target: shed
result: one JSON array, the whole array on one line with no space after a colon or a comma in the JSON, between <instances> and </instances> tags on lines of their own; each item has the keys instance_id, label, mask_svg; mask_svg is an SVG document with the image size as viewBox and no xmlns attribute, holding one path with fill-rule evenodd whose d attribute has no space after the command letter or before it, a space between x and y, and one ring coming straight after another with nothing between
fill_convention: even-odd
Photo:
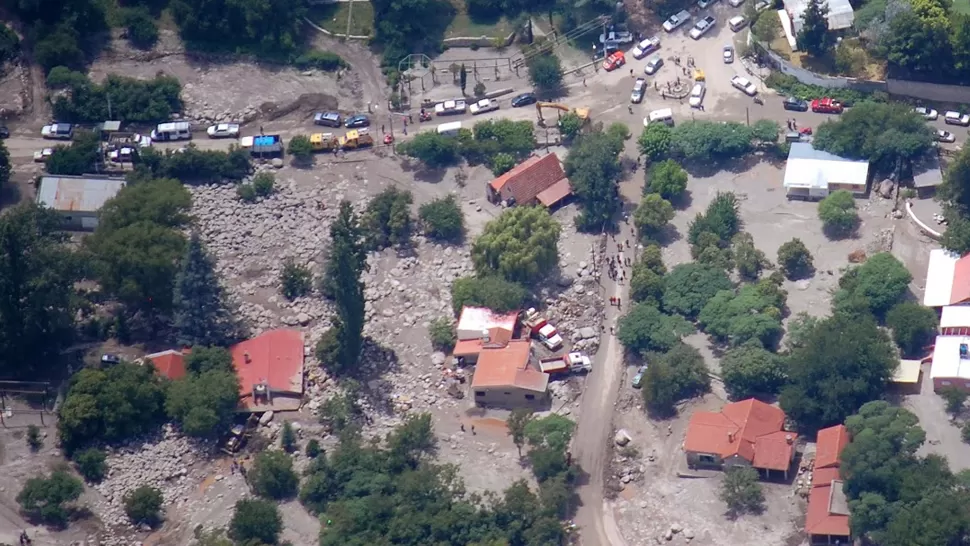
<instances>
[{"instance_id":1,"label":"shed","mask_svg":"<svg viewBox=\"0 0 970 546\"><path fill-rule=\"evenodd\" d=\"M854 11L849 0L829 0L823 3L828 9L828 13L826 14L829 30L834 31L847 29L853 26L854 20ZM808 4L808 0L784 0L785 10L791 19L793 29L793 33L796 37L800 32L802 28L803 15L807 8Z\"/></svg>"},{"instance_id":2,"label":"shed","mask_svg":"<svg viewBox=\"0 0 970 546\"><path fill-rule=\"evenodd\" d=\"M62 219L65 230L93 230L97 227L99 210L107 201L116 196L125 185L124 179L103 177L61 175L61 176L43 176L38 187L37 200L38 204L56 211Z\"/></svg>"},{"instance_id":3,"label":"shed","mask_svg":"<svg viewBox=\"0 0 970 546\"><path fill-rule=\"evenodd\" d=\"M933 382L934 392L947 387L955 387L963 390L970 391L970 336L946 336L942 335L937 337L931 361L930 376Z\"/></svg>"},{"instance_id":4,"label":"shed","mask_svg":"<svg viewBox=\"0 0 970 546\"><path fill-rule=\"evenodd\" d=\"M856 195L865 194L868 185L869 169L868 161L851 160L812 147L811 143L798 142L791 144L785 172L783 185L789 198L822 199L831 192L839 190L846 190Z\"/></svg>"},{"instance_id":5,"label":"shed","mask_svg":"<svg viewBox=\"0 0 970 546\"><path fill-rule=\"evenodd\" d=\"M938 154L934 152L926 155L912 166L913 185L920 197L928 197L935 193L937 187L941 185L943 181L943 175Z\"/></svg>"},{"instance_id":6,"label":"shed","mask_svg":"<svg viewBox=\"0 0 970 546\"><path fill-rule=\"evenodd\" d=\"M915 385L919 383L921 372L921 360L902 359L899 364L890 380L892 384L904 387Z\"/></svg>"},{"instance_id":7,"label":"shed","mask_svg":"<svg viewBox=\"0 0 970 546\"><path fill-rule=\"evenodd\" d=\"M456 330L458 340L480 340L488 336L491 329L498 328L508 331L510 335L514 332L518 319L518 311L503 313L497 313L488 308L465 306L461 311Z\"/></svg>"}]
</instances>

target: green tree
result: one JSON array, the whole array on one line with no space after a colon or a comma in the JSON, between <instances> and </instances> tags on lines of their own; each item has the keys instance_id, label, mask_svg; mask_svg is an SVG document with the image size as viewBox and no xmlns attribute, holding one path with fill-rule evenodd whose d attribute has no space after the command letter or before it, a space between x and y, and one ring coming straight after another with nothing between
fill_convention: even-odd
<instances>
[{"instance_id":1,"label":"green tree","mask_svg":"<svg viewBox=\"0 0 970 546\"><path fill-rule=\"evenodd\" d=\"M527 297L527 291L522 285L508 281L496 276L474 277L469 276L456 279L451 288L453 310L456 317L464 306L485 307L497 312L504 312L521 309Z\"/></svg>"},{"instance_id":2,"label":"green tree","mask_svg":"<svg viewBox=\"0 0 970 546\"><path fill-rule=\"evenodd\" d=\"M813 259L809 251L803 242L799 238L794 238L780 246L778 252L778 263L785 275L790 280L797 280L809 277L814 274L814 268Z\"/></svg>"},{"instance_id":3,"label":"green tree","mask_svg":"<svg viewBox=\"0 0 970 546\"><path fill-rule=\"evenodd\" d=\"M233 539L236 544L276 544L283 527L282 517L277 506L272 502L261 499L244 499L236 502L234 512L229 524L229 537Z\"/></svg>"},{"instance_id":4,"label":"green tree","mask_svg":"<svg viewBox=\"0 0 970 546\"><path fill-rule=\"evenodd\" d=\"M836 295L836 304L840 300L855 298L862 298L868 305L871 312L877 317L883 317L894 306L905 298L912 276L903 264L889 252L882 252L872 256L863 264L848 270L839 281L840 290Z\"/></svg>"},{"instance_id":5,"label":"green tree","mask_svg":"<svg viewBox=\"0 0 970 546\"><path fill-rule=\"evenodd\" d=\"M568 111L559 118L558 125L560 133L565 141L569 142L579 136L584 124L584 120L574 111Z\"/></svg>"},{"instance_id":6,"label":"green tree","mask_svg":"<svg viewBox=\"0 0 970 546\"><path fill-rule=\"evenodd\" d=\"M646 173L645 192L656 193L668 201L675 202L681 198L686 190L688 178L687 172L675 160L665 160L653 164Z\"/></svg>"},{"instance_id":7,"label":"green tree","mask_svg":"<svg viewBox=\"0 0 970 546\"><path fill-rule=\"evenodd\" d=\"M265 0L234 1L230 0L172 0L169 4L169 10L179 29L180 35L191 49L241 51L263 55L273 58L286 57L295 53L302 45L302 22L307 13L307 2L301 1L278 3Z\"/></svg>"},{"instance_id":8,"label":"green tree","mask_svg":"<svg viewBox=\"0 0 970 546\"><path fill-rule=\"evenodd\" d=\"M328 427L332 431L338 434L348 431L357 431L360 423L364 416L363 411L357 401L360 394L360 386L355 380L345 380L342 392L333 396L321 405L319 413L321 423Z\"/></svg>"},{"instance_id":9,"label":"green tree","mask_svg":"<svg viewBox=\"0 0 970 546\"><path fill-rule=\"evenodd\" d=\"M758 473L753 467L733 467L724 472L719 493L720 499L727 505L729 514L734 517L744 513L760 514L765 508L765 499Z\"/></svg>"},{"instance_id":10,"label":"green tree","mask_svg":"<svg viewBox=\"0 0 970 546\"><path fill-rule=\"evenodd\" d=\"M485 84L481 81L477 81L473 89L474 96L477 98L481 98L485 96L487 90Z\"/></svg>"},{"instance_id":11,"label":"green tree","mask_svg":"<svg viewBox=\"0 0 970 546\"><path fill-rule=\"evenodd\" d=\"M43 446L43 440L40 435L40 428L32 424L27 427L26 440L28 445L33 452L39 451Z\"/></svg>"},{"instance_id":12,"label":"green tree","mask_svg":"<svg viewBox=\"0 0 970 546\"><path fill-rule=\"evenodd\" d=\"M783 334L781 319L784 302L784 292L765 290L772 285L766 280L760 283L745 285L736 292L732 290L721 290L706 302L697 318L704 331L719 341L739 345L755 340L768 348L774 348Z\"/></svg>"},{"instance_id":13,"label":"green tree","mask_svg":"<svg viewBox=\"0 0 970 546\"><path fill-rule=\"evenodd\" d=\"M360 279L362 274L368 267L360 228L350 202L342 200L337 220L331 226L331 251L325 275L325 283L335 297L337 311L332 320L333 327L321 339L317 346L317 358L332 372L339 373L351 371L358 363L363 341L363 329L365 318L364 284Z\"/></svg>"},{"instance_id":14,"label":"green tree","mask_svg":"<svg viewBox=\"0 0 970 546\"><path fill-rule=\"evenodd\" d=\"M283 260L283 266L280 272L280 290L282 294L286 299L291 301L299 297L307 296L312 290L313 278L312 273L308 267L297 263L291 256Z\"/></svg>"},{"instance_id":15,"label":"green tree","mask_svg":"<svg viewBox=\"0 0 970 546\"><path fill-rule=\"evenodd\" d=\"M763 42L771 42L780 34L781 24L776 14L772 15L770 10L765 10L759 14L752 26L752 34L757 38Z\"/></svg>"},{"instance_id":16,"label":"green tree","mask_svg":"<svg viewBox=\"0 0 970 546\"><path fill-rule=\"evenodd\" d=\"M290 421L284 421L281 431L281 446L284 452L288 453L292 453L298 449L296 434Z\"/></svg>"},{"instance_id":17,"label":"green tree","mask_svg":"<svg viewBox=\"0 0 970 546\"><path fill-rule=\"evenodd\" d=\"M278 451L265 451L257 454L252 468L247 474L247 479L257 495L271 499L284 499L296 495L298 489L299 479L293 468L293 461L286 453Z\"/></svg>"},{"instance_id":18,"label":"green tree","mask_svg":"<svg viewBox=\"0 0 970 546\"><path fill-rule=\"evenodd\" d=\"M671 150L672 140L672 129L664 123L652 123L645 127L637 142L639 153L646 157L648 161L654 162L666 159Z\"/></svg>"},{"instance_id":19,"label":"green tree","mask_svg":"<svg viewBox=\"0 0 970 546\"><path fill-rule=\"evenodd\" d=\"M186 367L189 372L196 375L201 375L211 371L233 372L231 353L227 349L220 347L197 346L192 348L192 351L185 356Z\"/></svg>"},{"instance_id":20,"label":"green tree","mask_svg":"<svg viewBox=\"0 0 970 546\"><path fill-rule=\"evenodd\" d=\"M634 263L630 279L630 297L635 302L645 302L659 307L663 300L664 278L667 269L663 263L660 247L650 244L640 255L639 259Z\"/></svg>"},{"instance_id":21,"label":"green tree","mask_svg":"<svg viewBox=\"0 0 970 546\"><path fill-rule=\"evenodd\" d=\"M512 411L506 421L508 431L508 435L512 437L513 441L517 448L520 459L522 456L522 447L524 446L526 438L526 431L534 418L533 414L530 410L523 408L519 408Z\"/></svg>"},{"instance_id":22,"label":"green tree","mask_svg":"<svg viewBox=\"0 0 970 546\"><path fill-rule=\"evenodd\" d=\"M452 320L447 317L440 317L430 322L429 327L429 335L433 349L443 351L451 351L454 347L456 343L456 336L455 327Z\"/></svg>"},{"instance_id":23,"label":"green tree","mask_svg":"<svg viewBox=\"0 0 970 546\"><path fill-rule=\"evenodd\" d=\"M306 135L296 135L291 138L287 145L287 153L294 157L294 159L300 162L307 163L311 162L314 156L314 151L309 139Z\"/></svg>"},{"instance_id":24,"label":"green tree","mask_svg":"<svg viewBox=\"0 0 970 546\"><path fill-rule=\"evenodd\" d=\"M490 165L493 175L500 176L515 167L516 163L515 157L507 153L501 152L494 155L490 161Z\"/></svg>"},{"instance_id":25,"label":"green tree","mask_svg":"<svg viewBox=\"0 0 970 546\"><path fill-rule=\"evenodd\" d=\"M0 64L12 61L19 55L21 50L20 45L20 40L17 34L12 29L5 25L0 26Z\"/></svg>"},{"instance_id":26,"label":"green tree","mask_svg":"<svg viewBox=\"0 0 970 546\"><path fill-rule=\"evenodd\" d=\"M505 154L512 156L515 160L522 160L529 156L534 150L536 145L534 124L529 121L514 121L507 119L478 121L470 132L463 130L459 132L459 139L461 153L471 164L487 163L495 170L494 155Z\"/></svg>"},{"instance_id":27,"label":"green tree","mask_svg":"<svg viewBox=\"0 0 970 546\"><path fill-rule=\"evenodd\" d=\"M103 480L107 473L108 469L106 462L106 453L102 450L95 448L90 448L79 451L73 455L73 460L79 474L86 480L93 483L97 483Z\"/></svg>"},{"instance_id":28,"label":"green tree","mask_svg":"<svg viewBox=\"0 0 970 546\"><path fill-rule=\"evenodd\" d=\"M928 75L935 73L941 59L950 59L952 52L952 46L950 41L948 21L936 22L926 21L914 10L907 10L894 15L889 23L889 27L881 41L891 68L915 74ZM936 8L946 17L947 9Z\"/></svg>"},{"instance_id":29,"label":"green tree","mask_svg":"<svg viewBox=\"0 0 970 546\"><path fill-rule=\"evenodd\" d=\"M797 36L797 47L815 57L821 57L825 55L831 46L833 40L829 32L827 17L828 11L827 5L815 0L809 0L802 17L802 27Z\"/></svg>"},{"instance_id":30,"label":"green tree","mask_svg":"<svg viewBox=\"0 0 970 546\"><path fill-rule=\"evenodd\" d=\"M240 389L238 379L235 373L221 370L212 370L199 374L193 374L175 381L169 385L166 393L165 408L169 417L179 423L184 433L194 437L213 438L225 432L231 423L239 404Z\"/></svg>"},{"instance_id":31,"label":"green tree","mask_svg":"<svg viewBox=\"0 0 970 546\"><path fill-rule=\"evenodd\" d=\"M637 354L646 351L667 351L678 344L682 337L691 333L693 329L689 322L678 316L665 315L655 306L648 303L636 303L627 314L620 318L618 324L617 337L627 350Z\"/></svg>"},{"instance_id":32,"label":"green tree","mask_svg":"<svg viewBox=\"0 0 970 546\"><path fill-rule=\"evenodd\" d=\"M538 207L515 207L505 211L496 219L486 224L481 235L474 242L471 249L472 259L476 272L481 276L496 274L510 281L529 284L542 278L558 264L558 242L560 226L545 209Z\"/></svg>"},{"instance_id":33,"label":"green tree","mask_svg":"<svg viewBox=\"0 0 970 546\"><path fill-rule=\"evenodd\" d=\"M841 422L865 403L880 397L897 363L893 349L887 335L870 319L850 317L837 314L822 321L806 336L805 345L792 350L789 368L789 382L780 395L781 408L804 430L812 431Z\"/></svg>"},{"instance_id":34,"label":"green tree","mask_svg":"<svg viewBox=\"0 0 970 546\"><path fill-rule=\"evenodd\" d=\"M569 179L583 212L576 219L576 225L581 230L599 232L614 225L615 216L622 206L617 189L617 183L622 173L622 168L619 162L619 154L623 148L623 143L606 132L593 132L584 135L569 149L564 166L565 174Z\"/></svg>"},{"instance_id":35,"label":"green tree","mask_svg":"<svg viewBox=\"0 0 970 546\"><path fill-rule=\"evenodd\" d=\"M730 243L733 237L741 230L742 224L739 213L740 205L736 195L731 192L718 192L705 211L696 215L694 220L688 225L688 240L693 247L703 248L709 244L704 241L706 233L713 234L713 238L707 237L708 241L722 248L726 248Z\"/></svg>"},{"instance_id":36,"label":"green tree","mask_svg":"<svg viewBox=\"0 0 970 546\"><path fill-rule=\"evenodd\" d=\"M194 232L190 239L174 280L173 304L174 308L173 323L179 343L186 346L205 345L225 345L233 340L235 327L225 299L225 293L215 269L215 261L208 253L198 233Z\"/></svg>"},{"instance_id":37,"label":"green tree","mask_svg":"<svg viewBox=\"0 0 970 546\"><path fill-rule=\"evenodd\" d=\"M724 271L708 265L693 263L676 265L665 278L663 304L665 310L681 314L688 318L695 318L709 301L720 291L733 289L732 284Z\"/></svg>"},{"instance_id":38,"label":"green tree","mask_svg":"<svg viewBox=\"0 0 970 546\"><path fill-rule=\"evenodd\" d=\"M82 481L73 476L65 469L56 469L49 477L37 476L28 479L18 494L16 499L25 515L29 518L57 528L66 528L71 512L71 504L79 498L84 489Z\"/></svg>"},{"instance_id":39,"label":"green tree","mask_svg":"<svg viewBox=\"0 0 970 546\"><path fill-rule=\"evenodd\" d=\"M464 238L465 229L463 212L456 196L452 194L446 197L436 199L421 205L419 209L419 217L425 234L435 240L447 242L459 242Z\"/></svg>"},{"instance_id":40,"label":"green tree","mask_svg":"<svg viewBox=\"0 0 970 546\"><path fill-rule=\"evenodd\" d=\"M752 236L746 232L740 232L732 238L732 251L734 259L734 266L742 280L755 280L760 276L762 269L770 264L762 251L756 248Z\"/></svg>"},{"instance_id":41,"label":"green tree","mask_svg":"<svg viewBox=\"0 0 970 546\"><path fill-rule=\"evenodd\" d=\"M275 175L270 172L263 171L258 173L253 177L252 184L254 190L257 196L266 197L275 192Z\"/></svg>"},{"instance_id":42,"label":"green tree","mask_svg":"<svg viewBox=\"0 0 970 546\"><path fill-rule=\"evenodd\" d=\"M940 198L952 206L959 214L949 214L948 219L952 222L956 217L965 216L970 212L970 148L963 148L950 161L944 173L944 180L938 191ZM946 233L950 232L955 226L949 225ZM970 226L965 226L965 230L970 232Z\"/></svg>"},{"instance_id":43,"label":"green tree","mask_svg":"<svg viewBox=\"0 0 970 546\"><path fill-rule=\"evenodd\" d=\"M947 227L943 234L941 241L943 248L961 255L970 252L970 219L961 215L959 210L954 207L948 207L949 210L945 210L945 215L947 222Z\"/></svg>"},{"instance_id":44,"label":"green tree","mask_svg":"<svg viewBox=\"0 0 970 546\"><path fill-rule=\"evenodd\" d=\"M397 150L399 154L418 159L431 168L441 168L455 164L459 158L458 142L455 138L432 131L419 132L414 138L407 142L398 145Z\"/></svg>"},{"instance_id":45,"label":"green tree","mask_svg":"<svg viewBox=\"0 0 970 546\"><path fill-rule=\"evenodd\" d=\"M968 397L968 393L964 390L953 386L949 386L940 389L939 394L944 400L946 404L946 411L954 416L959 416Z\"/></svg>"},{"instance_id":46,"label":"green tree","mask_svg":"<svg viewBox=\"0 0 970 546\"><path fill-rule=\"evenodd\" d=\"M411 217L410 208L413 201L413 197L410 191L403 191L391 186L381 192L370 201L361 219L361 225L368 246L373 249L381 249L395 245L406 245L409 241L413 222Z\"/></svg>"},{"instance_id":47,"label":"green tree","mask_svg":"<svg viewBox=\"0 0 970 546\"><path fill-rule=\"evenodd\" d=\"M158 39L158 28L153 18L147 8L143 7L129 8L124 11L123 19L127 32L127 37L131 44L140 49L150 49L154 46Z\"/></svg>"},{"instance_id":48,"label":"green tree","mask_svg":"<svg viewBox=\"0 0 970 546\"><path fill-rule=\"evenodd\" d=\"M929 345L931 345L937 331L938 321L936 314L932 309L910 302L903 302L892 307L886 314L886 326L893 331L893 338L904 354L916 356L923 356Z\"/></svg>"},{"instance_id":49,"label":"green tree","mask_svg":"<svg viewBox=\"0 0 970 546\"><path fill-rule=\"evenodd\" d=\"M322 449L319 442L316 438L311 438L307 443L305 449L305 453L306 457L310 459L314 459L322 454Z\"/></svg>"},{"instance_id":50,"label":"green tree","mask_svg":"<svg viewBox=\"0 0 970 546\"><path fill-rule=\"evenodd\" d=\"M752 132L750 128L742 123L734 122L688 121L677 125L672 131L671 138L671 148L672 152L690 162L713 163L734 159L742 156L750 152L752 148Z\"/></svg>"},{"instance_id":51,"label":"green tree","mask_svg":"<svg viewBox=\"0 0 970 546\"><path fill-rule=\"evenodd\" d=\"M12 170L9 152L5 144L0 140L0 188L5 188L9 181Z\"/></svg>"},{"instance_id":52,"label":"green tree","mask_svg":"<svg viewBox=\"0 0 970 546\"><path fill-rule=\"evenodd\" d=\"M837 190L823 199L818 206L818 215L823 224L824 231L831 238L840 238L851 234L858 228L860 221L852 194L845 190Z\"/></svg>"},{"instance_id":53,"label":"green tree","mask_svg":"<svg viewBox=\"0 0 970 546\"><path fill-rule=\"evenodd\" d=\"M683 343L677 343L669 351L662 355L647 355L650 365L645 373L642 394L647 410L656 417L669 417L676 413L676 403L681 400L700 395L710 391L710 382L709 373L702 356L697 349Z\"/></svg>"},{"instance_id":54,"label":"green tree","mask_svg":"<svg viewBox=\"0 0 970 546\"><path fill-rule=\"evenodd\" d=\"M0 285L0 376L13 379L36 379L40 377L59 376L63 358L60 353L72 341L75 303L74 297L74 282L80 278L76 259L67 246L67 237L60 231L60 220L55 213L33 204L22 204L8 209L0 217L0 278L5 279Z\"/></svg>"},{"instance_id":55,"label":"green tree","mask_svg":"<svg viewBox=\"0 0 970 546\"><path fill-rule=\"evenodd\" d=\"M650 193L643 196L639 205L633 215L634 224L638 230L640 239L647 242L657 241L661 236L669 221L674 218L675 214L672 204L657 193Z\"/></svg>"},{"instance_id":56,"label":"green tree","mask_svg":"<svg viewBox=\"0 0 970 546\"><path fill-rule=\"evenodd\" d=\"M529 80L538 91L544 94L553 94L559 91L562 85L564 75L560 60L554 53L548 53L533 57L527 62Z\"/></svg>"},{"instance_id":57,"label":"green tree","mask_svg":"<svg viewBox=\"0 0 970 546\"><path fill-rule=\"evenodd\" d=\"M71 146L55 146L54 151L45 164L45 169L49 174L72 175L80 175L96 171L102 160L100 153L100 140L97 134L91 131L85 131L77 130L74 135Z\"/></svg>"},{"instance_id":58,"label":"green tree","mask_svg":"<svg viewBox=\"0 0 970 546\"><path fill-rule=\"evenodd\" d=\"M776 144L778 141L780 130L778 122L768 119L759 119L751 127L752 139L762 144Z\"/></svg>"},{"instance_id":59,"label":"green tree","mask_svg":"<svg viewBox=\"0 0 970 546\"><path fill-rule=\"evenodd\" d=\"M161 521L161 509L163 501L162 493L159 489L149 486L141 486L125 494L123 499L125 511L130 521L134 524L146 524L154 528Z\"/></svg>"},{"instance_id":60,"label":"green tree","mask_svg":"<svg viewBox=\"0 0 970 546\"><path fill-rule=\"evenodd\" d=\"M725 388L733 400L740 400L752 397L763 398L769 398L777 395L787 380L786 363L783 357L767 350L759 343L754 341L750 341L742 345L729 349L725 354L721 362L721 370Z\"/></svg>"}]
</instances>

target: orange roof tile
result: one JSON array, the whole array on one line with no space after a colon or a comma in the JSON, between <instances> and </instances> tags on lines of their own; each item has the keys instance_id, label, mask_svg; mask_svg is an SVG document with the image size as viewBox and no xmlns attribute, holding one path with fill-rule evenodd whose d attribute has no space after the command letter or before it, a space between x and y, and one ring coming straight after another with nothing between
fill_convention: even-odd
<instances>
[{"instance_id":1,"label":"orange roof tile","mask_svg":"<svg viewBox=\"0 0 970 546\"><path fill-rule=\"evenodd\" d=\"M548 375L529 367L529 363L531 344L530 340L512 340L503 348L486 348L481 351L476 367L472 382L472 388L505 387L511 386L542 393L546 391L548 384Z\"/></svg>"},{"instance_id":2,"label":"orange roof tile","mask_svg":"<svg viewBox=\"0 0 970 546\"><path fill-rule=\"evenodd\" d=\"M970 299L970 253L960 259L955 263L952 283L950 300L952 304L965 302Z\"/></svg>"},{"instance_id":3,"label":"orange roof tile","mask_svg":"<svg viewBox=\"0 0 970 546\"><path fill-rule=\"evenodd\" d=\"M760 452L760 460L766 464L778 464L776 460L784 450L776 443L779 439L790 449L785 438L788 435L795 436L792 432L778 436L771 436L783 431L785 416L783 410L751 398L724 406L720 412L696 412L691 418L684 444L684 449L689 452L714 453L725 459L736 455L754 463ZM765 437L759 451L757 439Z\"/></svg>"},{"instance_id":4,"label":"orange roof tile","mask_svg":"<svg viewBox=\"0 0 970 546\"><path fill-rule=\"evenodd\" d=\"M272 394L302 395L303 389L304 339L301 330L277 329L268 331L256 337L230 347L234 368L239 379L241 395L244 404L251 408L258 404L253 399L253 388L255 384L266 383Z\"/></svg>"},{"instance_id":5,"label":"orange roof tile","mask_svg":"<svg viewBox=\"0 0 970 546\"><path fill-rule=\"evenodd\" d=\"M793 457L794 441L797 436L794 432L781 431L759 437L754 441L754 456L752 464L755 468L785 471L789 469Z\"/></svg>"},{"instance_id":6,"label":"orange roof tile","mask_svg":"<svg viewBox=\"0 0 970 546\"><path fill-rule=\"evenodd\" d=\"M849 442L849 437L847 429L844 425L837 425L835 426L819 430L817 437L817 443L815 463L815 469L839 466L841 452Z\"/></svg>"},{"instance_id":7,"label":"orange roof tile","mask_svg":"<svg viewBox=\"0 0 970 546\"><path fill-rule=\"evenodd\" d=\"M538 201L546 207L552 207L564 199L573 192L569 179L563 178L548 188L540 192L537 196Z\"/></svg>"},{"instance_id":8,"label":"orange roof tile","mask_svg":"<svg viewBox=\"0 0 970 546\"><path fill-rule=\"evenodd\" d=\"M158 374L172 380L180 379L186 375L186 368L183 353L175 350L168 350L148 355L145 358L151 361L155 368Z\"/></svg>"},{"instance_id":9,"label":"orange roof tile","mask_svg":"<svg viewBox=\"0 0 970 546\"><path fill-rule=\"evenodd\" d=\"M477 355L482 351L482 340L478 339L471 339L469 340L458 340L453 351L454 356L459 357Z\"/></svg>"},{"instance_id":10,"label":"orange roof tile","mask_svg":"<svg viewBox=\"0 0 970 546\"><path fill-rule=\"evenodd\" d=\"M812 488L809 497L805 526L806 532L811 535L850 536L849 516L830 512L834 487L842 488L841 482L834 482L831 484Z\"/></svg>"},{"instance_id":11,"label":"orange roof tile","mask_svg":"<svg viewBox=\"0 0 970 546\"><path fill-rule=\"evenodd\" d=\"M826 467L824 468L816 468L813 473L812 478L812 487L829 486L832 482L840 479L839 468L837 467Z\"/></svg>"},{"instance_id":12,"label":"orange roof tile","mask_svg":"<svg viewBox=\"0 0 970 546\"><path fill-rule=\"evenodd\" d=\"M534 156L521 163L508 172L493 180L490 185L493 190L501 195L503 199L514 198L516 203L520 205L529 205L540 193L566 178L558 157L552 153L541 156Z\"/></svg>"}]
</instances>

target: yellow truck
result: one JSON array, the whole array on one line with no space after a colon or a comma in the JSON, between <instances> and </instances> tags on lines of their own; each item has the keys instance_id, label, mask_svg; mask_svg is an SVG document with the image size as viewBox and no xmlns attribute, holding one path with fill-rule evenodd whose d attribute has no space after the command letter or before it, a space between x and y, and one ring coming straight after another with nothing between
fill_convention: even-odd
<instances>
[{"instance_id":1,"label":"yellow truck","mask_svg":"<svg viewBox=\"0 0 970 546\"><path fill-rule=\"evenodd\" d=\"M314 133L316 134L311 134L309 138L311 146L314 151L323 151L330 152L337 148L338 144L338 138L331 133Z\"/></svg>"},{"instance_id":2,"label":"yellow truck","mask_svg":"<svg viewBox=\"0 0 970 546\"><path fill-rule=\"evenodd\" d=\"M350 130L343 136L339 138L338 144L341 149L348 150L371 146L374 144L374 140L367 129Z\"/></svg>"}]
</instances>

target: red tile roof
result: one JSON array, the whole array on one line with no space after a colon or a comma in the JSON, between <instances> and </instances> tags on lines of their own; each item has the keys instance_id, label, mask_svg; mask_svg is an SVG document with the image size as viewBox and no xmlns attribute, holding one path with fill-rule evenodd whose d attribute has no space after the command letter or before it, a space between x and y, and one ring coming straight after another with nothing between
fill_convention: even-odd
<instances>
[{"instance_id":1,"label":"red tile roof","mask_svg":"<svg viewBox=\"0 0 970 546\"><path fill-rule=\"evenodd\" d=\"M552 207L564 199L573 192L569 180L564 178L546 189L540 192L537 196L538 201L545 207Z\"/></svg>"},{"instance_id":2,"label":"red tile roof","mask_svg":"<svg viewBox=\"0 0 970 546\"><path fill-rule=\"evenodd\" d=\"M955 264L950 299L951 303L963 303L970 299L970 255L966 255L959 259Z\"/></svg>"},{"instance_id":3,"label":"red tile roof","mask_svg":"<svg viewBox=\"0 0 970 546\"><path fill-rule=\"evenodd\" d=\"M538 195L566 178L558 157L552 153L541 156L533 156L506 173L495 179L490 184L491 188L500 195L503 201L513 197L518 205L527 205L532 203Z\"/></svg>"},{"instance_id":4,"label":"red tile roof","mask_svg":"<svg viewBox=\"0 0 970 546\"><path fill-rule=\"evenodd\" d=\"M810 492L805 527L807 534L812 535L850 536L849 516L832 512L832 502L833 494L838 494L843 482L836 481L826 485L812 488Z\"/></svg>"},{"instance_id":5,"label":"red tile roof","mask_svg":"<svg viewBox=\"0 0 970 546\"><path fill-rule=\"evenodd\" d=\"M457 357L477 355L482 351L482 339L471 339L469 340L458 340L453 351L453 355Z\"/></svg>"},{"instance_id":6,"label":"red tile roof","mask_svg":"<svg viewBox=\"0 0 970 546\"><path fill-rule=\"evenodd\" d=\"M757 468L788 470L797 434L783 430L785 416L782 410L754 399L749 399L725 405L720 412L696 412L691 418L684 444L685 451L716 454L725 459L735 456L739 456L751 462Z\"/></svg>"},{"instance_id":7,"label":"red tile roof","mask_svg":"<svg viewBox=\"0 0 970 546\"><path fill-rule=\"evenodd\" d=\"M180 379L186 375L186 369L183 352L174 350L168 350L148 355L144 358L151 361L155 368L158 374L172 380Z\"/></svg>"},{"instance_id":8,"label":"red tile roof","mask_svg":"<svg viewBox=\"0 0 970 546\"><path fill-rule=\"evenodd\" d=\"M849 437L847 429L843 424L819 430L817 437L816 448L815 468L838 467L842 449L849 443Z\"/></svg>"},{"instance_id":9,"label":"red tile roof","mask_svg":"<svg viewBox=\"0 0 970 546\"><path fill-rule=\"evenodd\" d=\"M829 486L832 482L840 479L839 467L826 467L821 469L817 468L813 471L812 478L812 487Z\"/></svg>"},{"instance_id":10,"label":"red tile roof","mask_svg":"<svg viewBox=\"0 0 970 546\"><path fill-rule=\"evenodd\" d=\"M541 393L545 392L548 385L548 375L530 367L529 363L531 344L530 340L512 340L504 348L486 348L481 351L476 367L472 382L472 388L491 388L514 387Z\"/></svg>"},{"instance_id":11,"label":"red tile roof","mask_svg":"<svg viewBox=\"0 0 970 546\"><path fill-rule=\"evenodd\" d=\"M253 391L255 385L263 383L267 384L272 396L279 395L300 396L303 392L304 338L302 331L287 329L278 329L268 331L256 337L230 347L234 368L239 379L242 403L252 409L262 404L260 400L254 400Z\"/></svg>"}]
</instances>

